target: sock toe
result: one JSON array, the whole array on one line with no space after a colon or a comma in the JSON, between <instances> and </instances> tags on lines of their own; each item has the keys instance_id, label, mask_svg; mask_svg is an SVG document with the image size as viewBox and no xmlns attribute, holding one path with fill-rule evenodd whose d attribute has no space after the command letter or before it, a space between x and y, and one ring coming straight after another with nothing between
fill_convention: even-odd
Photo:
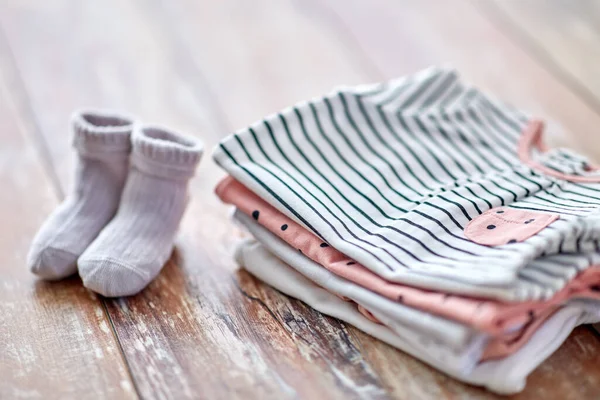
<instances>
[{"instance_id":1,"label":"sock toe","mask_svg":"<svg viewBox=\"0 0 600 400\"><path fill-rule=\"evenodd\" d=\"M28 255L28 264L31 272L43 279L50 280L56 280L68 277L76 272L77 268L76 264L78 256L68 251L50 247L46 247L38 252L33 252Z\"/></svg>"},{"instance_id":2,"label":"sock toe","mask_svg":"<svg viewBox=\"0 0 600 400\"><path fill-rule=\"evenodd\" d=\"M109 258L95 258L81 257L78 262L79 272L85 287L106 297L117 297L134 295L141 291L152 279L153 277L145 271L133 266L127 265L117 260Z\"/></svg>"}]
</instances>

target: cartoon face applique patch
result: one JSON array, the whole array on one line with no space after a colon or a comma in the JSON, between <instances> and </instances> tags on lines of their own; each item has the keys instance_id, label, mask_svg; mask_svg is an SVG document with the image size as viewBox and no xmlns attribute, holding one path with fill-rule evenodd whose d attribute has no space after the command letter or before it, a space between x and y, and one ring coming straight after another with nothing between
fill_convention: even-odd
<instances>
[{"instance_id":1,"label":"cartoon face applique patch","mask_svg":"<svg viewBox=\"0 0 600 400\"><path fill-rule=\"evenodd\" d=\"M499 207L487 211L476 218L469 222L464 232L467 238L476 243L489 246L496 246L514 243L521 242L535 235L561 217L557 214L545 213L536 212L505 207Z\"/></svg>"}]
</instances>

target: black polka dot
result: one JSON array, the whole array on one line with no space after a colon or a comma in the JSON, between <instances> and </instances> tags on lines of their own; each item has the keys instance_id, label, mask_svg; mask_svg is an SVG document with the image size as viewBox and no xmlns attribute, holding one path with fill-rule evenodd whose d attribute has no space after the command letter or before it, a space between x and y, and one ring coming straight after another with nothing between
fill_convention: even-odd
<instances>
[{"instance_id":1,"label":"black polka dot","mask_svg":"<svg viewBox=\"0 0 600 400\"><path fill-rule=\"evenodd\" d=\"M517 240L516 239L512 239L507 242L510 244L512 244L517 242Z\"/></svg>"},{"instance_id":2,"label":"black polka dot","mask_svg":"<svg viewBox=\"0 0 600 400\"><path fill-rule=\"evenodd\" d=\"M398 302L403 302L403 296L401 295L399 295L397 299Z\"/></svg>"},{"instance_id":3,"label":"black polka dot","mask_svg":"<svg viewBox=\"0 0 600 400\"><path fill-rule=\"evenodd\" d=\"M351 261L346 264L347 265L352 265L357 264L353 261Z\"/></svg>"},{"instance_id":4,"label":"black polka dot","mask_svg":"<svg viewBox=\"0 0 600 400\"><path fill-rule=\"evenodd\" d=\"M495 213L499 214L503 214L505 212L502 210L500 210Z\"/></svg>"},{"instance_id":5,"label":"black polka dot","mask_svg":"<svg viewBox=\"0 0 600 400\"><path fill-rule=\"evenodd\" d=\"M593 291L600 292L600 285L593 285L589 288Z\"/></svg>"},{"instance_id":6,"label":"black polka dot","mask_svg":"<svg viewBox=\"0 0 600 400\"><path fill-rule=\"evenodd\" d=\"M530 219L524 222L526 224L528 224L536 220L533 218L531 219Z\"/></svg>"},{"instance_id":7,"label":"black polka dot","mask_svg":"<svg viewBox=\"0 0 600 400\"><path fill-rule=\"evenodd\" d=\"M532 318L536 315L535 314L533 310L530 310L528 313L529 317Z\"/></svg>"},{"instance_id":8,"label":"black polka dot","mask_svg":"<svg viewBox=\"0 0 600 400\"><path fill-rule=\"evenodd\" d=\"M495 225L491 224L493 225L488 225L487 228L489 230L495 229L496 227L496 225Z\"/></svg>"},{"instance_id":9,"label":"black polka dot","mask_svg":"<svg viewBox=\"0 0 600 400\"><path fill-rule=\"evenodd\" d=\"M260 212L258 210L254 210L252 213L252 218L253 216L254 220L258 220Z\"/></svg>"},{"instance_id":10,"label":"black polka dot","mask_svg":"<svg viewBox=\"0 0 600 400\"><path fill-rule=\"evenodd\" d=\"M327 243L321 243L320 246L321 248L325 248L329 246Z\"/></svg>"},{"instance_id":11,"label":"black polka dot","mask_svg":"<svg viewBox=\"0 0 600 400\"><path fill-rule=\"evenodd\" d=\"M281 227L281 230L284 231L288 228L288 225L287 224L283 224Z\"/></svg>"}]
</instances>

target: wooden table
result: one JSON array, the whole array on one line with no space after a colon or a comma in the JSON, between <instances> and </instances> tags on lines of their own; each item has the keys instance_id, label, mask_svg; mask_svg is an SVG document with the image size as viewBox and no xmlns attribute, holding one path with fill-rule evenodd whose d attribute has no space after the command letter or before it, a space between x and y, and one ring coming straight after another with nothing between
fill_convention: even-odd
<instances>
[{"instance_id":1,"label":"wooden table","mask_svg":"<svg viewBox=\"0 0 600 400\"><path fill-rule=\"evenodd\" d=\"M229 209L219 203L211 190L223 175L207 155L192 186L193 199L184 220L173 257L159 277L144 292L132 298L104 299L84 289L78 277L55 283L38 282L26 269L25 256L31 239L41 223L66 194L74 162L67 126L69 112L81 106L122 108L148 121L170 125L202 138L209 150L225 135L289 104L324 93L336 85L377 81L406 74L432 64L448 62L458 68L466 79L550 120L553 144L566 144L600 161L600 0L490 0L297 0L293 1L241 0L0 0L0 306L0 398L214 399L485 398L496 397L482 390L460 384L416 360L332 318L326 317L260 283L244 271L237 271L230 253L239 235L228 219ZM515 398L548 399L600 399L600 339L591 327L580 327L529 379L527 389Z\"/></svg>"}]
</instances>

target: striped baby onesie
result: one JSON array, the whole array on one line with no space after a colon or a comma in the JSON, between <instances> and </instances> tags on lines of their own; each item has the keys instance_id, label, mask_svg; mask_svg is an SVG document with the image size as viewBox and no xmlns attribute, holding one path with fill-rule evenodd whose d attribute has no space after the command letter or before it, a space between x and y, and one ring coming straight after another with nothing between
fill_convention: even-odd
<instances>
[{"instance_id":1,"label":"striped baby onesie","mask_svg":"<svg viewBox=\"0 0 600 400\"><path fill-rule=\"evenodd\" d=\"M340 89L326 96L288 108L226 138L215 150L214 159L231 175L280 211L320 237L325 246L331 245L386 280L433 289L513 300L537 299L551 296L579 271L597 261L600 229L600 175L583 157L565 150L546 150L541 139L541 127L522 112L495 100L461 82L454 70L430 69L412 76L377 85Z\"/></svg>"}]
</instances>

